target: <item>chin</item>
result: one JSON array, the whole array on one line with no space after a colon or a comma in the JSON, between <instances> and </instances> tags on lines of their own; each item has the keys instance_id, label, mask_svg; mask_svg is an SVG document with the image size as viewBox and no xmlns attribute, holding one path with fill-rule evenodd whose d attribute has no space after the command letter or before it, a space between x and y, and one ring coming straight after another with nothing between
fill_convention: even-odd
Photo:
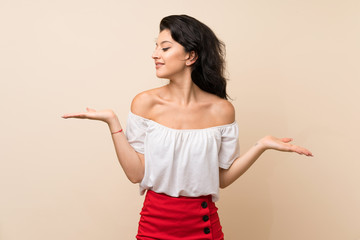
<instances>
[{"instance_id":1,"label":"chin","mask_svg":"<svg viewBox=\"0 0 360 240\"><path fill-rule=\"evenodd\" d=\"M167 74L163 74L163 73L156 72L156 76L159 78L168 79L169 77Z\"/></svg>"}]
</instances>

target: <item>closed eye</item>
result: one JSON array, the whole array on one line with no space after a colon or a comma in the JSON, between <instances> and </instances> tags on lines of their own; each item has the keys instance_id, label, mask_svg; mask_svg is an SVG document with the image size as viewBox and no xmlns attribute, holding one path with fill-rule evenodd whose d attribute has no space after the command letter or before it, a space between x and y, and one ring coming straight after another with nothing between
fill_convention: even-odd
<instances>
[{"instance_id":1,"label":"closed eye","mask_svg":"<svg viewBox=\"0 0 360 240\"><path fill-rule=\"evenodd\" d=\"M166 47L168 48L162 48L162 49L164 52L168 50L170 47Z\"/></svg>"}]
</instances>

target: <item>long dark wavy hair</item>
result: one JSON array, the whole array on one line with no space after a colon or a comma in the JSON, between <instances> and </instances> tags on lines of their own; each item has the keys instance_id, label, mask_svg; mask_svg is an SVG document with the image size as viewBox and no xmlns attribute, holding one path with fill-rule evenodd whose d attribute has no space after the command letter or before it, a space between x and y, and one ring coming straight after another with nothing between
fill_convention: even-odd
<instances>
[{"instance_id":1,"label":"long dark wavy hair","mask_svg":"<svg viewBox=\"0 0 360 240\"><path fill-rule=\"evenodd\" d=\"M206 25L194 18L186 15L170 15L162 19L160 23L160 32L166 29L170 31L173 39L184 47L186 52L194 51L198 58L192 66L192 74L191 72L192 81L201 89L205 91L216 95L224 99L228 99L228 96L226 92L226 78L224 77L225 67L225 44L217 38L213 31Z\"/></svg>"}]
</instances>

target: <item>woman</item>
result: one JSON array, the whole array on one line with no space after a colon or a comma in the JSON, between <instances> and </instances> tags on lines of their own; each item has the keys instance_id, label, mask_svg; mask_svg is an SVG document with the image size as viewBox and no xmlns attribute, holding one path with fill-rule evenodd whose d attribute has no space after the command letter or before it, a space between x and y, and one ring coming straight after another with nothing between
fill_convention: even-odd
<instances>
[{"instance_id":1,"label":"woman","mask_svg":"<svg viewBox=\"0 0 360 240\"><path fill-rule=\"evenodd\" d=\"M291 138L278 139L271 136L262 137L249 151L239 157L238 129L233 105L227 100L226 81L223 75L224 71L223 45L206 25L191 17L184 15L173 15L163 18L160 24L160 31L152 57L155 63L157 77L170 79L167 85L140 93L133 99L128 118L126 133L125 135L117 117L112 110L97 111L88 108L86 112L64 115L63 118L83 118L103 121L107 123L110 129L118 159L129 181L140 184L141 194L146 194L139 224L137 239L224 239L215 203L219 198L219 187L224 188L228 186L243 174L259 157L263 152L269 149L292 152L312 156L311 152L304 148L290 144Z\"/></svg>"}]
</instances>

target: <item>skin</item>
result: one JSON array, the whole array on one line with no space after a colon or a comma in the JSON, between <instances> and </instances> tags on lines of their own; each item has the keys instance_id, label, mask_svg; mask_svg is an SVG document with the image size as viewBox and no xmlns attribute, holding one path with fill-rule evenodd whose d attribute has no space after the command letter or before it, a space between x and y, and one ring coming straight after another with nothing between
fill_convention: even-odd
<instances>
[{"instance_id":1,"label":"skin","mask_svg":"<svg viewBox=\"0 0 360 240\"><path fill-rule=\"evenodd\" d=\"M155 63L156 77L169 79L169 83L162 87L148 90L138 94L133 100L131 106L131 111L135 114L150 119L170 128L177 129L199 129L228 124L235 122L235 110L232 104L228 101L206 92L197 87L192 81L191 76L191 67L197 59L195 52L185 52L184 47L172 39L170 32L166 29L159 33L159 34L152 57ZM286 152L293 152L307 156L312 156L311 152L305 148L291 144L292 138L278 138L271 136L266 136L262 138L244 154L235 160L229 169L219 169L220 181L220 187L224 188L228 186L241 176L266 150L274 150ZM139 183L143 179L144 173L144 155L136 152L130 145L127 140L124 132L112 134L114 145L119 162L129 180L134 183ZM111 133L119 131L122 127L116 115L111 109L98 111L94 109L87 108L85 112L62 115L64 119L71 118L88 119L102 121L108 125Z\"/></svg>"}]
</instances>

